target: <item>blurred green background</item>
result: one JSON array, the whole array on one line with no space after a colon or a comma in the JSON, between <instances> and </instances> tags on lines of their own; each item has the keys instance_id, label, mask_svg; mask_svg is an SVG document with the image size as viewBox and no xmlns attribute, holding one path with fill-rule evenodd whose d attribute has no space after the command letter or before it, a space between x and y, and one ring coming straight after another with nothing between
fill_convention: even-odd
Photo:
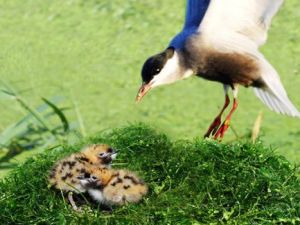
<instances>
[{"instance_id":1,"label":"blurred green background","mask_svg":"<svg viewBox=\"0 0 300 225\"><path fill-rule=\"evenodd\" d=\"M155 89L138 106L134 101L140 82L140 69L146 58L164 49L175 34L180 31L183 23L185 10L185 1L157 0L64 0L0 0L0 80L8 83L18 90L22 90L22 96L35 108L40 102L40 97L65 96L64 107L77 106L76 110L66 110L66 116L71 120L77 120L80 113L83 125L82 130L88 135L100 130L118 127L132 122L143 121L167 133L174 139L191 139L203 135L211 122L222 106L224 99L222 85L197 78L193 78L171 85ZM300 108L299 88L300 84L300 2L296 0L288 0L274 20L269 35L269 40L262 50L281 75L282 81L292 101ZM300 163L300 120L279 115L268 110L255 96L250 88L241 88L239 96L240 102L239 108L233 118L232 125L239 135L244 135L250 132L258 113L262 110L264 114L261 131L261 138L265 144L275 146L279 152L293 162ZM0 99L0 132L25 115L24 109L9 99ZM231 141L236 137L230 129L224 141ZM13 160L22 160L25 155L21 156Z\"/></svg>"}]
</instances>

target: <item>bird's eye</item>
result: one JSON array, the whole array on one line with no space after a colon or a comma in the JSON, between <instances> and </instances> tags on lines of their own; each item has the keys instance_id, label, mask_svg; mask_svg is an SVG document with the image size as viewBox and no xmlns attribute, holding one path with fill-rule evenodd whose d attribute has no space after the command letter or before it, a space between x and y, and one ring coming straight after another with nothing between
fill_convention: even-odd
<instances>
[{"instance_id":1,"label":"bird's eye","mask_svg":"<svg viewBox=\"0 0 300 225\"><path fill-rule=\"evenodd\" d=\"M99 156L99 158L104 158L108 157L108 153L100 153Z\"/></svg>"},{"instance_id":2,"label":"bird's eye","mask_svg":"<svg viewBox=\"0 0 300 225\"><path fill-rule=\"evenodd\" d=\"M95 180L98 178L95 176L91 176L92 179Z\"/></svg>"},{"instance_id":3,"label":"bird's eye","mask_svg":"<svg viewBox=\"0 0 300 225\"><path fill-rule=\"evenodd\" d=\"M156 70L157 74L158 73L161 71L158 67Z\"/></svg>"},{"instance_id":4,"label":"bird's eye","mask_svg":"<svg viewBox=\"0 0 300 225\"><path fill-rule=\"evenodd\" d=\"M85 176L81 175L77 177L77 179L82 180L85 178L83 177Z\"/></svg>"}]
</instances>

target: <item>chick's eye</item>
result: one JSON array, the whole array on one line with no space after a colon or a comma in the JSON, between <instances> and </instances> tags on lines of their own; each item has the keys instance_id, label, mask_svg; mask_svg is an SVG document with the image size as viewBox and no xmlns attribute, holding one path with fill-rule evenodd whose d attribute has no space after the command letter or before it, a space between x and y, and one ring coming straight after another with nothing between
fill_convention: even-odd
<instances>
[{"instance_id":1,"label":"chick's eye","mask_svg":"<svg viewBox=\"0 0 300 225\"><path fill-rule=\"evenodd\" d=\"M105 153L100 153L99 156L103 156L104 154Z\"/></svg>"},{"instance_id":2,"label":"chick's eye","mask_svg":"<svg viewBox=\"0 0 300 225\"><path fill-rule=\"evenodd\" d=\"M92 179L95 180L98 178L95 176L91 176Z\"/></svg>"}]
</instances>

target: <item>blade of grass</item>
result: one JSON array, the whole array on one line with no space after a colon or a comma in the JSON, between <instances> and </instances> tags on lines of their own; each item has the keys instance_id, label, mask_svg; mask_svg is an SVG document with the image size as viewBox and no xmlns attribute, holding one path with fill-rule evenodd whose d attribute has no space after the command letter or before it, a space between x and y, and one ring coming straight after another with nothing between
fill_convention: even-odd
<instances>
[{"instance_id":1,"label":"blade of grass","mask_svg":"<svg viewBox=\"0 0 300 225\"><path fill-rule=\"evenodd\" d=\"M22 118L22 119L6 128L1 134L0 137L0 146L2 145L4 146L8 144L11 140L11 138L24 136L29 133L28 128L30 126L35 125L39 126L39 123L36 123L36 121L32 114L28 113L27 115ZM40 113L40 114L46 111L50 107L46 104L42 104L36 108L36 111ZM53 102L59 102L61 99L54 98ZM46 115L43 117L47 118L52 115Z\"/></svg>"},{"instance_id":2,"label":"blade of grass","mask_svg":"<svg viewBox=\"0 0 300 225\"><path fill-rule=\"evenodd\" d=\"M262 121L263 117L263 113L264 112L260 111L257 117L253 126L251 138L251 139L254 144L259 135Z\"/></svg>"},{"instance_id":3,"label":"blade of grass","mask_svg":"<svg viewBox=\"0 0 300 225\"><path fill-rule=\"evenodd\" d=\"M35 117L37 121L39 121L41 125L45 127L50 133L55 136L55 134L52 130L50 125L43 117L43 116L28 104L26 102L18 93L17 91L16 91L11 87L7 84L3 82L1 83L4 83L8 90L3 90L1 91L13 97L22 107L23 108L28 112L34 117Z\"/></svg>"},{"instance_id":4,"label":"blade of grass","mask_svg":"<svg viewBox=\"0 0 300 225\"><path fill-rule=\"evenodd\" d=\"M72 91L71 90L70 97L71 95L71 99L76 115L79 125L80 131L82 136L85 137L86 135L86 130L84 124L83 119L82 117L77 103L74 99Z\"/></svg>"},{"instance_id":5,"label":"blade of grass","mask_svg":"<svg viewBox=\"0 0 300 225\"><path fill-rule=\"evenodd\" d=\"M42 98L43 101L50 107L51 107L56 114L60 119L63 125L64 131L65 132L69 131L69 123L67 119L62 110L61 110L54 104L45 98Z\"/></svg>"}]
</instances>

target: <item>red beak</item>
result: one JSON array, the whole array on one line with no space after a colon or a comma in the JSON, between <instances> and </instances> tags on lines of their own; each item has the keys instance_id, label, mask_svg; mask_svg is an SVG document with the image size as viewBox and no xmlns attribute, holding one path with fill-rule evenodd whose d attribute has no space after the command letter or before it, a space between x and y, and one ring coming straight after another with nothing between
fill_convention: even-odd
<instances>
[{"instance_id":1,"label":"red beak","mask_svg":"<svg viewBox=\"0 0 300 225\"><path fill-rule=\"evenodd\" d=\"M137 95L136 97L136 101L137 103L141 101L141 100L147 93L151 88L151 84L149 83L147 84L143 83L139 90Z\"/></svg>"}]
</instances>

